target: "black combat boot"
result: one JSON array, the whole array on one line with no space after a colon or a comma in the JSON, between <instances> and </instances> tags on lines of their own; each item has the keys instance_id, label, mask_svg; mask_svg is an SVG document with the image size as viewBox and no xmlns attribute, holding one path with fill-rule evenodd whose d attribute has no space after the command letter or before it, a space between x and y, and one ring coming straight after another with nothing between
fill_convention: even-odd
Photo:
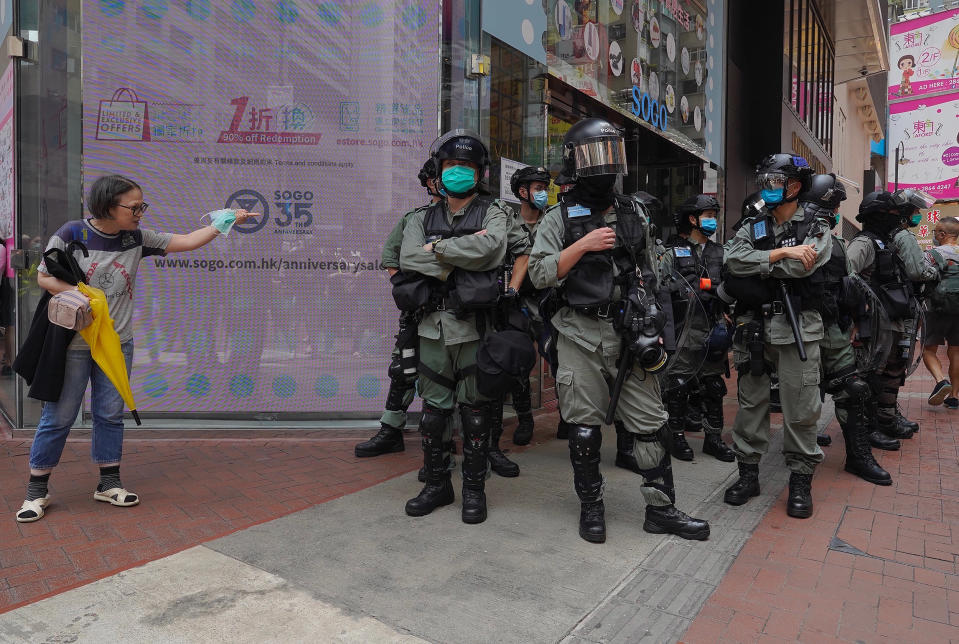
<instances>
[{"instance_id":1,"label":"black combat boot","mask_svg":"<svg viewBox=\"0 0 959 644\"><path fill-rule=\"evenodd\" d=\"M704 454L710 455L723 462L731 462L735 461L735 454L723 440L719 432L713 433L706 433L705 436L702 450Z\"/></svg>"},{"instance_id":2,"label":"black combat boot","mask_svg":"<svg viewBox=\"0 0 959 644\"><path fill-rule=\"evenodd\" d=\"M703 453L714 457L723 462L735 462L735 454L724 442L721 435L724 422L722 404L722 394L715 396L719 392L708 391L715 386L715 382L707 381L701 385L707 391L704 400L703 428L705 433L703 448ZM720 381L723 393L725 393L725 385Z\"/></svg>"},{"instance_id":3,"label":"black combat boot","mask_svg":"<svg viewBox=\"0 0 959 644\"><path fill-rule=\"evenodd\" d=\"M647 505L645 511L645 520L643 526L644 531L655 534L673 534L685 539L694 540L707 540L710 534L710 530L708 522L690 517L672 505L661 506Z\"/></svg>"},{"instance_id":4,"label":"black combat boot","mask_svg":"<svg viewBox=\"0 0 959 644\"><path fill-rule=\"evenodd\" d=\"M914 431L900 424L896 409L893 405L893 407L879 407L876 412L875 417L875 427L881 432L890 438L899 439L911 439L913 435Z\"/></svg>"},{"instance_id":5,"label":"black combat boot","mask_svg":"<svg viewBox=\"0 0 959 644\"><path fill-rule=\"evenodd\" d=\"M685 431L692 432L702 432L704 428L704 415L697 398L690 395L690 403L685 418Z\"/></svg>"},{"instance_id":6,"label":"black combat boot","mask_svg":"<svg viewBox=\"0 0 959 644\"><path fill-rule=\"evenodd\" d=\"M744 505L751 498L760 495L760 487L758 478L759 474L759 469L758 464L750 464L738 461L739 479L725 491L724 498L725 503L736 506Z\"/></svg>"},{"instance_id":7,"label":"black combat boot","mask_svg":"<svg viewBox=\"0 0 959 644\"><path fill-rule=\"evenodd\" d=\"M877 463L872 453L865 429L858 415L849 415L845 424L841 427L846 446L846 452L845 471L876 485L887 486L892 485L892 479L888 472Z\"/></svg>"},{"instance_id":8,"label":"black combat boot","mask_svg":"<svg viewBox=\"0 0 959 644\"><path fill-rule=\"evenodd\" d=\"M485 490L485 482L489 452L490 430L490 405L462 405L460 409L461 413L463 433L463 492L462 521L468 524L476 524L484 522L487 517L487 508Z\"/></svg>"},{"instance_id":9,"label":"black combat boot","mask_svg":"<svg viewBox=\"0 0 959 644\"><path fill-rule=\"evenodd\" d=\"M424 406L424 410L420 423L420 430L423 435L424 462L426 483L419 495L408 501L405 510L407 515L415 517L428 515L437 508L453 503L454 497L450 474L444 459L443 436L449 413Z\"/></svg>"},{"instance_id":10,"label":"black combat boot","mask_svg":"<svg viewBox=\"0 0 959 644\"><path fill-rule=\"evenodd\" d=\"M606 531L602 498L603 480L599 467L602 436L600 427L587 425L571 425L569 441L570 458L574 474L574 486L581 503L579 533L582 539L595 543L603 543L606 539Z\"/></svg>"},{"instance_id":11,"label":"black combat boot","mask_svg":"<svg viewBox=\"0 0 959 644\"><path fill-rule=\"evenodd\" d=\"M508 458L501 450L499 443L503 430L502 414L503 410L503 402L501 400L490 404L490 444L488 458L491 470L500 476L512 478L518 476L520 472L519 466Z\"/></svg>"},{"instance_id":12,"label":"black combat boot","mask_svg":"<svg viewBox=\"0 0 959 644\"><path fill-rule=\"evenodd\" d=\"M373 457L390 453L403 452L405 447L402 429L390 426L385 424L381 424L381 428L378 433L368 440L360 443L355 446L354 451L356 457Z\"/></svg>"},{"instance_id":13,"label":"black combat boot","mask_svg":"<svg viewBox=\"0 0 959 644\"><path fill-rule=\"evenodd\" d=\"M513 436L513 444L522 446L529 444L532 438L534 427L534 421L531 409L531 401L529 383L527 380L526 383L512 392L512 404L517 416L518 423Z\"/></svg>"},{"instance_id":14,"label":"black combat boot","mask_svg":"<svg viewBox=\"0 0 959 644\"><path fill-rule=\"evenodd\" d=\"M560 440L568 440L570 428L570 424L568 423L560 416L559 422L557 426L557 431L556 438Z\"/></svg>"},{"instance_id":15,"label":"black combat boot","mask_svg":"<svg viewBox=\"0 0 959 644\"><path fill-rule=\"evenodd\" d=\"M629 470L639 474L641 473L634 453L634 446L635 440L633 435L625 427L622 421L616 420L614 424L616 430L617 440L617 449L615 461L615 466Z\"/></svg>"},{"instance_id":16,"label":"black combat boot","mask_svg":"<svg viewBox=\"0 0 959 644\"><path fill-rule=\"evenodd\" d=\"M685 461L693 461L694 454L686 440L684 432L687 422L686 418L690 408L695 406L698 412L698 399L695 405L689 404L688 385L680 377L672 376L667 382L667 393L662 397L668 416L667 424L669 431L668 441L665 446L670 453L672 457Z\"/></svg>"},{"instance_id":17,"label":"black combat boot","mask_svg":"<svg viewBox=\"0 0 959 644\"><path fill-rule=\"evenodd\" d=\"M604 513L605 511L604 502L600 499L599 501L590 503L582 503L579 528L579 535L585 540L594 543L604 543L606 539L606 530Z\"/></svg>"},{"instance_id":18,"label":"black combat boot","mask_svg":"<svg viewBox=\"0 0 959 644\"><path fill-rule=\"evenodd\" d=\"M870 445L875 448L887 451L896 451L900 449L901 445L899 440L888 436L879 430L875 404L871 403L862 408L864 426L867 433L867 438Z\"/></svg>"},{"instance_id":19,"label":"black combat boot","mask_svg":"<svg viewBox=\"0 0 959 644\"><path fill-rule=\"evenodd\" d=\"M813 503L811 493L811 487L812 475L795 472L791 472L789 480L789 490L787 502L787 515L796 518L809 518L813 512Z\"/></svg>"},{"instance_id":20,"label":"black combat boot","mask_svg":"<svg viewBox=\"0 0 959 644\"><path fill-rule=\"evenodd\" d=\"M896 416L897 424L902 430L909 431L913 433L917 433L920 431L920 427L919 423L909 420L902 413L897 403L896 410Z\"/></svg>"}]
</instances>

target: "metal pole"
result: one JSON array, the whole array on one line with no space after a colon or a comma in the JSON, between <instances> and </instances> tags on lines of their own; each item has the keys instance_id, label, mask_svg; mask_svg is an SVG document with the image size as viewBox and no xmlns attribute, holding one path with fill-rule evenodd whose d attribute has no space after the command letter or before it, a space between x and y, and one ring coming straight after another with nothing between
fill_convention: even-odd
<instances>
[{"instance_id":1,"label":"metal pole","mask_svg":"<svg viewBox=\"0 0 959 644\"><path fill-rule=\"evenodd\" d=\"M901 148L904 156L904 142L900 141L896 148L895 153L895 157L894 164L895 162L894 173L894 192L898 190L899 163L900 161L900 150Z\"/></svg>"}]
</instances>

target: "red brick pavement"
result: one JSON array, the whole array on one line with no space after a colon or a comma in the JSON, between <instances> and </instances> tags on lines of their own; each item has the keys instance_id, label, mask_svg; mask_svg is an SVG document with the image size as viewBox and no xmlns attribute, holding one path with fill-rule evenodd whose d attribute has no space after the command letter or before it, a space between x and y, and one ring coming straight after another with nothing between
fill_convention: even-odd
<instances>
[{"instance_id":1,"label":"red brick pavement","mask_svg":"<svg viewBox=\"0 0 959 644\"><path fill-rule=\"evenodd\" d=\"M959 641L959 458L954 432L959 426L959 412L929 407L925 400L934 382L921 365L899 397L908 417L921 422L921 431L898 452L876 452L877 459L894 477L893 487L877 487L844 473L844 446L835 421L829 428L834 444L826 449L827 459L817 472L813 485L814 517L804 520L790 519L785 513L784 492L742 549L735 562L682 639L689 644L712 642L868 642L883 641L932 643ZM842 542L864 554L851 555Z\"/></svg>"},{"instance_id":2,"label":"red brick pavement","mask_svg":"<svg viewBox=\"0 0 959 644\"><path fill-rule=\"evenodd\" d=\"M8 610L225 535L363 489L416 468L421 461L418 436L407 435L407 452L371 459L355 459L352 445L370 433L338 433L339 438L303 439L240 438L211 440L179 439L129 439L125 442L122 472L124 484L141 496L144 502L132 508L118 508L91 499L97 480L96 467L89 462L89 440L71 438L50 482L52 503L42 521L25 524L15 523L14 514L22 504L28 469L29 441L10 439L0 440L0 456L7 464L0 473L4 516L0 516L0 613Z\"/></svg>"}]
</instances>

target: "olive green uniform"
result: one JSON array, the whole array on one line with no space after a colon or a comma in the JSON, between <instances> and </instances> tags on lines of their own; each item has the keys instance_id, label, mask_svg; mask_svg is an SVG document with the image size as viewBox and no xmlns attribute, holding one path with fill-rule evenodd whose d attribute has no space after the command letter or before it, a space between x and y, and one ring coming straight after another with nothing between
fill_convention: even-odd
<instances>
[{"instance_id":1,"label":"olive green uniform","mask_svg":"<svg viewBox=\"0 0 959 644\"><path fill-rule=\"evenodd\" d=\"M773 367L756 376L750 373L747 343L749 339L743 331L744 325L753 321L754 313L749 310L738 315L736 339L733 349L733 357L738 370L738 394L739 408L733 427L734 450L740 463L757 464L768 449L770 425L769 412L770 381L769 372L774 370L779 376L784 432L783 452L789 469L800 474L812 474L816 465L823 461L823 454L816 442L816 430L821 410L820 390L820 342L824 336L823 322L818 310L796 311L808 361L801 361L787 315L780 313L763 320L764 361ZM752 226L748 220L725 245L725 265L731 275L745 277L796 279L809 276L827 262L831 252L832 237L819 223L813 224L806 239L796 242L814 246L817 256L814 266L807 270L799 260L788 258L769 264L770 251L755 249L752 237ZM769 234L773 234L777 244L789 235L791 230L804 219L804 209L798 208L790 221L783 224L775 222Z\"/></svg>"},{"instance_id":2,"label":"olive green uniform","mask_svg":"<svg viewBox=\"0 0 959 644\"><path fill-rule=\"evenodd\" d=\"M404 272L416 272L445 282L455 268L471 271L490 271L502 266L507 250L516 255L522 254L529 248L526 233L515 226L503 203L497 200L490 205L483 220L485 234L465 236L441 240L435 246L435 253L424 249L426 238L424 227L425 210L414 212L410 217L403 234L399 264ZM468 371L474 366L480 337L474 312L460 317L453 311L442 310L427 313L419 323L420 362L430 370L456 382L455 392L419 373L420 396L435 409L452 410L457 402L471 404L489 401L477 391L475 375ZM469 204L453 214L445 201L441 204L448 222L452 225L465 214Z\"/></svg>"},{"instance_id":3,"label":"olive green uniform","mask_svg":"<svg viewBox=\"0 0 959 644\"><path fill-rule=\"evenodd\" d=\"M610 387L618 372L617 365L623 339L614 329L611 319L591 317L563 305L552 318L552 323L558 334L557 346L559 359L556 382L562 417L572 425L602 425L610 395ZM622 420L627 430L635 434L652 435L657 434L667 417L661 399L658 379L636 366L624 383L615 418ZM561 207L557 205L547 210L539 226L530 259L529 272L534 286L539 289L562 286L566 279L557 276L559 257L565 246L565 229ZM662 462L665 451L660 442L636 442L634 452L640 468L652 470ZM642 490L647 505L669 506L673 502L664 491L645 484ZM615 209L605 215L606 225L616 225ZM645 482L662 484L662 478Z\"/></svg>"}]
</instances>

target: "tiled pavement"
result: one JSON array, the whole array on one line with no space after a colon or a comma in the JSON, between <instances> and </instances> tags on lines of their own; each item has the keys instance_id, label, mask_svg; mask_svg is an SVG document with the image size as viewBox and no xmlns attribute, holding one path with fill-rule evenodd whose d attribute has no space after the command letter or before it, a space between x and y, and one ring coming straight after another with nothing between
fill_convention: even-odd
<instances>
[{"instance_id":1,"label":"tiled pavement","mask_svg":"<svg viewBox=\"0 0 959 644\"><path fill-rule=\"evenodd\" d=\"M959 459L954 431L959 427L959 413L927 406L925 400L934 382L921 365L900 395L908 417L921 422L921 432L896 452L876 452L879 462L894 476L893 487L875 487L843 472L843 442L834 421L829 427L834 440L813 482L815 513L807 520L790 519L784 512L785 494L781 495L742 549L722 581L682 639L689 644L713 642L940 642L959 641L959 575L955 564L959 555Z\"/></svg>"},{"instance_id":2,"label":"tiled pavement","mask_svg":"<svg viewBox=\"0 0 959 644\"><path fill-rule=\"evenodd\" d=\"M222 536L360 490L418 467L419 440L407 434L407 452L374 459L355 459L352 445L370 432L338 434L339 438L303 440L247 438L204 440L166 438L159 440L129 438L125 441L122 474L125 486L141 495L144 503L130 508L118 508L91 499L97 480L96 468L89 462L89 440L71 439L50 481L52 503L41 522L17 524L13 516L23 500L28 469L29 440L9 439L9 431L0 443L0 491L0 612L63 591Z\"/></svg>"}]
</instances>

